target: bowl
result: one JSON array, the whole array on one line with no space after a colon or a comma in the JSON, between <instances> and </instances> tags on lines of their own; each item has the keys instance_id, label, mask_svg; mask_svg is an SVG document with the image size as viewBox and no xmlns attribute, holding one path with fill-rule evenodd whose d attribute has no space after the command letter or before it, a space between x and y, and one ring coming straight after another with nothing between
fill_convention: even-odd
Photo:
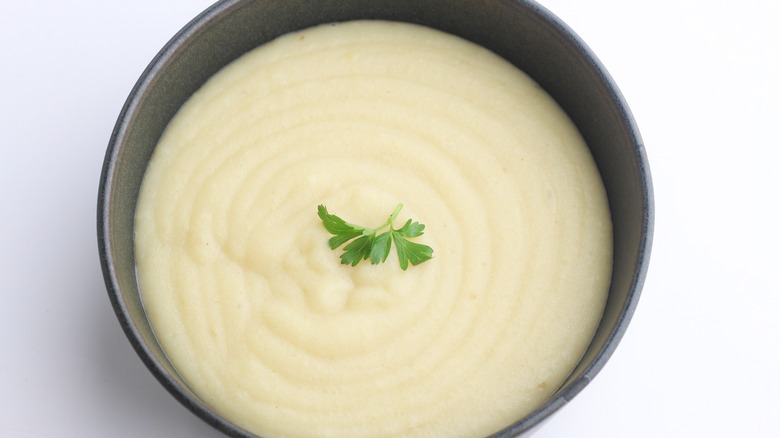
<instances>
[{"instance_id":1,"label":"bowl","mask_svg":"<svg viewBox=\"0 0 780 438\"><path fill-rule=\"evenodd\" d=\"M591 344L572 374L542 407L492 436L505 438L529 435L576 395L595 377L615 350L626 329L637 304L649 261L653 224L652 184L644 147L631 114L616 85L588 47L568 27L546 9L531 1L491 0L319 0L315 1L227 0L214 4L179 31L151 62L133 88L119 116L108 145L99 186L97 220L99 254L109 297L122 329L144 363L165 388L187 408L220 431L232 437L254 437L211 410L188 387L168 360L155 338L142 306L135 270L133 237L135 208L144 172L161 133L182 104L213 74L244 53L283 34L324 23L363 19L380 19L414 23L451 33L486 47L527 73L558 102L580 131L589 146L603 180L610 205L613 227L614 255L612 280L605 311Z\"/></svg>"}]
</instances>

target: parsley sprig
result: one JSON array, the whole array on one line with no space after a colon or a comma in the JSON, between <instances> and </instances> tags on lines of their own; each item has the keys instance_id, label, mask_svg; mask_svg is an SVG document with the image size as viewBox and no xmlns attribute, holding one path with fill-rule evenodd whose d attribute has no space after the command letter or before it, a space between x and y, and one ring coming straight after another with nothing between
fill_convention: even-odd
<instances>
[{"instance_id":1,"label":"parsley sprig","mask_svg":"<svg viewBox=\"0 0 780 438\"><path fill-rule=\"evenodd\" d=\"M326 230L334 235L328 241L330 248L334 250L351 240L343 249L344 253L340 256L342 264L356 266L361 260L370 260L371 264L376 264L384 262L390 253L391 243L395 244L401 270L406 270L409 264L414 266L432 258L433 249L429 246L407 240L422 235L425 225L415 222L410 219L400 228L393 228L393 223L404 204L399 204L385 223L376 228L369 228L348 223L339 217L329 213L324 205L318 205L318 214ZM377 234L389 227L389 230Z\"/></svg>"}]
</instances>

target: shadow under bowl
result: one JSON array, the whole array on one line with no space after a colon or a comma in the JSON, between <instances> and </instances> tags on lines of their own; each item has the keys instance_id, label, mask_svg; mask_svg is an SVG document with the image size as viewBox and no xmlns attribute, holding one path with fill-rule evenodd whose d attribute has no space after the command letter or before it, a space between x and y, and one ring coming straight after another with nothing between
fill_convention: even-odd
<instances>
[{"instance_id":1,"label":"shadow under bowl","mask_svg":"<svg viewBox=\"0 0 780 438\"><path fill-rule=\"evenodd\" d=\"M363 19L381 19L415 23L451 33L490 49L527 73L559 103L576 125L589 146L606 187L613 223L614 259L611 285L603 317L591 344L576 368L558 391L542 407L492 436L502 438L527 436L581 391L603 367L624 334L638 301L649 262L653 223L652 183L644 148L634 121L617 87L591 51L568 27L548 11L531 1L493 0L322 0L316 1L230 0L216 3L184 27L154 58L134 87L121 111L108 146L99 187L97 216L99 253L109 297L120 323L135 350L157 379L187 408L219 430L233 437L255 437L213 412L187 386L166 357L156 339L142 307L135 269L133 236L135 208L144 172L159 138L179 107L212 75L244 53L283 34L324 23Z\"/></svg>"}]
</instances>

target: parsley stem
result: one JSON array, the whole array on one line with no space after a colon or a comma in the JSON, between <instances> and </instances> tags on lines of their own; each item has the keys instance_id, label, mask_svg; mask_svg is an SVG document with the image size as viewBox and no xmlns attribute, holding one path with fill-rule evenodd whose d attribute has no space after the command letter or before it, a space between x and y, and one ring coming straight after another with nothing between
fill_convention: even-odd
<instances>
[{"instance_id":1,"label":"parsley stem","mask_svg":"<svg viewBox=\"0 0 780 438\"><path fill-rule=\"evenodd\" d=\"M362 235L368 236L373 235L390 225L392 229L392 225L395 219L399 213L403 206L404 205L399 203L395 210L390 216L387 221L380 226L376 228L370 229L363 229ZM359 226L354 226L357 227Z\"/></svg>"},{"instance_id":2,"label":"parsley stem","mask_svg":"<svg viewBox=\"0 0 780 438\"><path fill-rule=\"evenodd\" d=\"M391 215L388 221L388 225L392 226L393 223L400 211L403 207L403 204L401 203L400 202L394 211ZM384 227L385 226L381 227L384 228Z\"/></svg>"}]
</instances>

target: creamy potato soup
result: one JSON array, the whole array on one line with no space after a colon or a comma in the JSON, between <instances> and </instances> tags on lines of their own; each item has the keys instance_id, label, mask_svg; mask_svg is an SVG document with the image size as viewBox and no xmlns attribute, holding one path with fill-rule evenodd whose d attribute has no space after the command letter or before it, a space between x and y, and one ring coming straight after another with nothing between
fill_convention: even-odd
<instances>
[{"instance_id":1,"label":"creamy potato soup","mask_svg":"<svg viewBox=\"0 0 780 438\"><path fill-rule=\"evenodd\" d=\"M286 35L247 54L217 73L181 109L161 137L143 181L135 225L137 270L145 309L161 345L180 374L204 402L233 423L263 437L483 437L510 425L543 404L567 378L590 342L603 312L612 266L611 222L604 187L585 142L557 104L525 74L484 48L432 29L401 23L362 21L322 26ZM394 224L398 228L410 218L426 225L424 234L412 240L433 247L433 259L401 271L394 249L384 264L341 265L341 249L331 250L316 207L321 204L349 222L374 227L384 223L399 203L404 205Z\"/></svg>"}]
</instances>

